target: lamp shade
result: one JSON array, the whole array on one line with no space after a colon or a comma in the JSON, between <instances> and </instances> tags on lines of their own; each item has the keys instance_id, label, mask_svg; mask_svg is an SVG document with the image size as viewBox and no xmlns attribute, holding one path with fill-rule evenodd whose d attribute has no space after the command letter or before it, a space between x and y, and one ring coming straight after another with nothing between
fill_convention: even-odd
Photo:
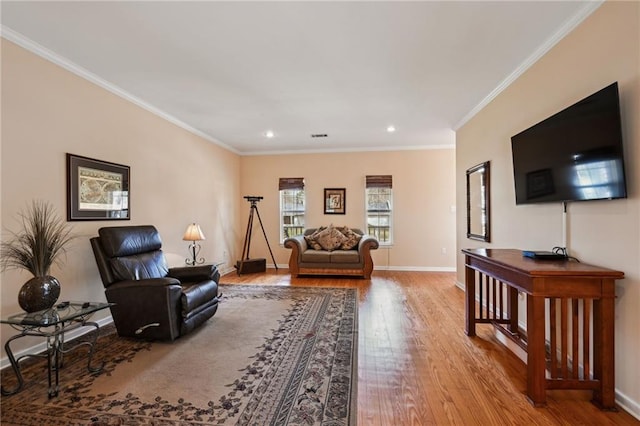
<instances>
[{"instance_id":1,"label":"lamp shade","mask_svg":"<svg viewBox=\"0 0 640 426\"><path fill-rule=\"evenodd\" d=\"M205 237L199 225L195 223L191 223L187 228L183 237L183 240L188 241L196 241L205 240Z\"/></svg>"}]
</instances>

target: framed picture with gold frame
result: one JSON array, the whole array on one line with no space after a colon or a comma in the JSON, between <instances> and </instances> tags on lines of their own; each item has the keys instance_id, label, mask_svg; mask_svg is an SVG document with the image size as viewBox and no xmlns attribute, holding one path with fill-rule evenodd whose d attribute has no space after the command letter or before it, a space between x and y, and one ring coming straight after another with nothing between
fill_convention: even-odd
<instances>
[{"instance_id":1,"label":"framed picture with gold frame","mask_svg":"<svg viewBox=\"0 0 640 426\"><path fill-rule=\"evenodd\" d=\"M67 221L99 220L130 220L130 167L123 165L90 158L67 153Z\"/></svg>"},{"instance_id":2,"label":"framed picture with gold frame","mask_svg":"<svg viewBox=\"0 0 640 426\"><path fill-rule=\"evenodd\" d=\"M346 188L324 188L324 214L346 214Z\"/></svg>"}]
</instances>

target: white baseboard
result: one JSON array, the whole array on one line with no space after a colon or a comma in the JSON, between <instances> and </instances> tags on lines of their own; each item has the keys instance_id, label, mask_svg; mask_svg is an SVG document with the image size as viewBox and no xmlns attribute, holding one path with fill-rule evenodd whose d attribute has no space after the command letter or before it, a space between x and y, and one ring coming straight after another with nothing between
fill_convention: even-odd
<instances>
[{"instance_id":1,"label":"white baseboard","mask_svg":"<svg viewBox=\"0 0 640 426\"><path fill-rule=\"evenodd\" d=\"M231 265L230 265L223 268L220 268L219 271L222 277L223 276L227 274L236 270L235 266Z\"/></svg>"},{"instance_id":2,"label":"white baseboard","mask_svg":"<svg viewBox=\"0 0 640 426\"><path fill-rule=\"evenodd\" d=\"M16 359L27 354L39 354L47 350L46 341L13 353ZM91 327L82 327L65 334L64 337L65 342L73 339L93 331L95 329ZM95 321L100 327L113 323L113 319L111 315L99 320ZM8 356L6 355L0 359L0 369L3 369L11 365Z\"/></svg>"},{"instance_id":3,"label":"white baseboard","mask_svg":"<svg viewBox=\"0 0 640 426\"><path fill-rule=\"evenodd\" d=\"M527 352L523 349L510 339L508 338L502 333L495 329L494 336L499 341L519 358L526 364L527 362Z\"/></svg>"},{"instance_id":4,"label":"white baseboard","mask_svg":"<svg viewBox=\"0 0 640 426\"><path fill-rule=\"evenodd\" d=\"M626 411L640 421L640 403L631 399L626 395L617 389L615 391L615 400L618 405Z\"/></svg>"},{"instance_id":5,"label":"white baseboard","mask_svg":"<svg viewBox=\"0 0 640 426\"><path fill-rule=\"evenodd\" d=\"M374 270L397 271L406 271L429 272L455 272L457 268L453 267L433 267L411 266L374 266ZM278 264L278 269L288 269L288 264ZM275 268L273 264L267 264L267 268L273 269Z\"/></svg>"}]
</instances>

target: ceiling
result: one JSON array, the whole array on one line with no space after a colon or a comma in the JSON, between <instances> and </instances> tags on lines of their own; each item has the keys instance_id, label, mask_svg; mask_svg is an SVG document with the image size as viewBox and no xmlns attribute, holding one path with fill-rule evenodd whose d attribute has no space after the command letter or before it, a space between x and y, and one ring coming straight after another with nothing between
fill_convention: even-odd
<instances>
[{"instance_id":1,"label":"ceiling","mask_svg":"<svg viewBox=\"0 0 640 426\"><path fill-rule=\"evenodd\" d=\"M405 149L455 146L455 130L601 4L597 2L574 1L418 2L381 1L257 2L236 1L220 2L83 2L0 2L3 36L191 131L240 154L254 154ZM264 136L269 129L275 134L271 139ZM397 130L391 134L386 128L392 124Z\"/></svg>"}]
</instances>

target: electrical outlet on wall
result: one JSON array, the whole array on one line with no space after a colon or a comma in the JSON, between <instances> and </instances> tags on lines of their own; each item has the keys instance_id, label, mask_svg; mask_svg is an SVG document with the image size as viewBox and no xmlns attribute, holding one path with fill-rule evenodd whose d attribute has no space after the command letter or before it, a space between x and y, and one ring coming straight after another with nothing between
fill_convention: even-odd
<instances>
[{"instance_id":1,"label":"electrical outlet on wall","mask_svg":"<svg viewBox=\"0 0 640 426\"><path fill-rule=\"evenodd\" d=\"M447 251L446 247L442 247L441 250L441 254L443 254L443 255L447 253Z\"/></svg>"}]
</instances>

